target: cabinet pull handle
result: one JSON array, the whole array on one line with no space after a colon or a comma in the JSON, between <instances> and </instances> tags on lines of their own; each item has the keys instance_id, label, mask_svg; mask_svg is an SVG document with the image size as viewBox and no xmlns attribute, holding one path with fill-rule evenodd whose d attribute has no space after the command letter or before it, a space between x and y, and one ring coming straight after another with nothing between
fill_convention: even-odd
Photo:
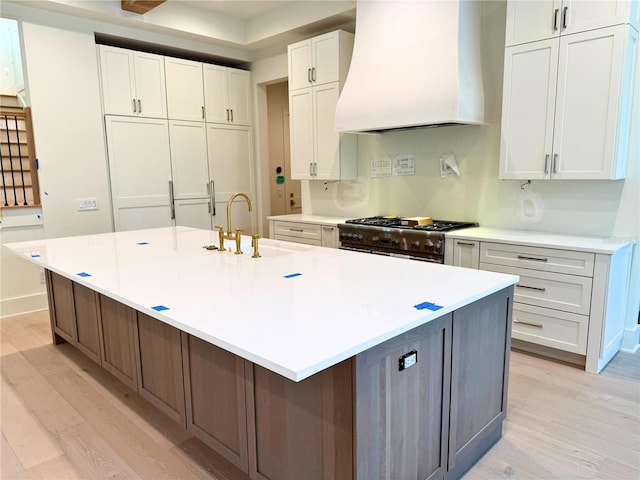
<instances>
[{"instance_id":1,"label":"cabinet pull handle","mask_svg":"<svg viewBox=\"0 0 640 480\"><path fill-rule=\"evenodd\" d=\"M316 68L314 67L310 70L312 70L312 81L316 82Z\"/></svg>"},{"instance_id":2,"label":"cabinet pull handle","mask_svg":"<svg viewBox=\"0 0 640 480\"><path fill-rule=\"evenodd\" d=\"M230 120L232 124L234 121L233 113L233 109L230 109Z\"/></svg>"},{"instance_id":3,"label":"cabinet pull handle","mask_svg":"<svg viewBox=\"0 0 640 480\"><path fill-rule=\"evenodd\" d=\"M333 231L335 227L327 226L322 226L323 230L328 230Z\"/></svg>"},{"instance_id":4,"label":"cabinet pull handle","mask_svg":"<svg viewBox=\"0 0 640 480\"><path fill-rule=\"evenodd\" d=\"M550 155L548 154L545 155L544 168L544 173L547 174L549 173L549 165Z\"/></svg>"},{"instance_id":5,"label":"cabinet pull handle","mask_svg":"<svg viewBox=\"0 0 640 480\"><path fill-rule=\"evenodd\" d=\"M309 171L309 175L312 176L313 176L313 162L310 162L309 167L310 165Z\"/></svg>"},{"instance_id":6,"label":"cabinet pull handle","mask_svg":"<svg viewBox=\"0 0 640 480\"><path fill-rule=\"evenodd\" d=\"M210 189L209 187L211 200L212 210L212 216L216 217L216 212L215 191L215 187L214 180L211 180L210 183Z\"/></svg>"},{"instance_id":7,"label":"cabinet pull handle","mask_svg":"<svg viewBox=\"0 0 640 480\"><path fill-rule=\"evenodd\" d=\"M229 109L226 109L226 118L228 123L230 120Z\"/></svg>"},{"instance_id":8,"label":"cabinet pull handle","mask_svg":"<svg viewBox=\"0 0 640 480\"><path fill-rule=\"evenodd\" d=\"M133 112L136 113L137 113L136 104L136 100L134 99L132 99L133 108Z\"/></svg>"},{"instance_id":9,"label":"cabinet pull handle","mask_svg":"<svg viewBox=\"0 0 640 480\"><path fill-rule=\"evenodd\" d=\"M558 170L559 160L559 154L555 153L553 157L553 163L552 170L553 174L557 174Z\"/></svg>"},{"instance_id":10,"label":"cabinet pull handle","mask_svg":"<svg viewBox=\"0 0 640 480\"><path fill-rule=\"evenodd\" d=\"M517 255L517 259L524 260L531 260L536 261L547 262L548 260L548 258L544 257L534 257L521 255Z\"/></svg>"},{"instance_id":11,"label":"cabinet pull handle","mask_svg":"<svg viewBox=\"0 0 640 480\"><path fill-rule=\"evenodd\" d=\"M315 162L313 163L314 169L314 176L317 176L317 162Z\"/></svg>"},{"instance_id":12,"label":"cabinet pull handle","mask_svg":"<svg viewBox=\"0 0 640 480\"><path fill-rule=\"evenodd\" d=\"M303 229L295 228L290 227L289 230L295 232L299 232L301 233L305 231Z\"/></svg>"},{"instance_id":13,"label":"cabinet pull handle","mask_svg":"<svg viewBox=\"0 0 640 480\"><path fill-rule=\"evenodd\" d=\"M311 68L308 68L308 82L311 83L312 83L311 70Z\"/></svg>"},{"instance_id":14,"label":"cabinet pull handle","mask_svg":"<svg viewBox=\"0 0 640 480\"><path fill-rule=\"evenodd\" d=\"M543 292L547 290L546 289L545 287L538 287L525 285L518 283L517 282L516 286L522 288L530 289L539 291Z\"/></svg>"},{"instance_id":15,"label":"cabinet pull handle","mask_svg":"<svg viewBox=\"0 0 640 480\"><path fill-rule=\"evenodd\" d=\"M175 218L175 205L174 196L173 181L169 180L169 193L171 208L171 219L174 220Z\"/></svg>"},{"instance_id":16,"label":"cabinet pull handle","mask_svg":"<svg viewBox=\"0 0 640 480\"><path fill-rule=\"evenodd\" d=\"M201 106L201 109L202 119L205 119L205 107L203 106Z\"/></svg>"},{"instance_id":17,"label":"cabinet pull handle","mask_svg":"<svg viewBox=\"0 0 640 480\"><path fill-rule=\"evenodd\" d=\"M208 201L208 213L211 213L211 201Z\"/></svg>"},{"instance_id":18,"label":"cabinet pull handle","mask_svg":"<svg viewBox=\"0 0 640 480\"><path fill-rule=\"evenodd\" d=\"M543 328L543 324L534 322L523 321L521 320L515 319L514 318L513 323L518 323L535 327L539 328Z\"/></svg>"},{"instance_id":19,"label":"cabinet pull handle","mask_svg":"<svg viewBox=\"0 0 640 480\"><path fill-rule=\"evenodd\" d=\"M566 29L568 25L567 20L568 14L567 16L568 11L568 7L566 5L563 9L563 18L562 25L563 29Z\"/></svg>"},{"instance_id":20,"label":"cabinet pull handle","mask_svg":"<svg viewBox=\"0 0 640 480\"><path fill-rule=\"evenodd\" d=\"M558 30L558 19L559 9L555 9L554 12L553 30L554 32Z\"/></svg>"},{"instance_id":21,"label":"cabinet pull handle","mask_svg":"<svg viewBox=\"0 0 640 480\"><path fill-rule=\"evenodd\" d=\"M457 246L458 245L469 246L475 246L475 243L470 242L466 242L456 241Z\"/></svg>"},{"instance_id":22,"label":"cabinet pull handle","mask_svg":"<svg viewBox=\"0 0 640 480\"><path fill-rule=\"evenodd\" d=\"M139 99L137 100L138 106L138 113L142 114L141 104L141 100Z\"/></svg>"}]
</instances>

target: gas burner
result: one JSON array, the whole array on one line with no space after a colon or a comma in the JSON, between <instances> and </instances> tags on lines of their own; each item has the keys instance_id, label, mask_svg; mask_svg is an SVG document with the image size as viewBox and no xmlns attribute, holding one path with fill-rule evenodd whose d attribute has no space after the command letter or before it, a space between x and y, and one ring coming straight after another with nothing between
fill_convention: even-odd
<instances>
[{"instance_id":1,"label":"gas burner","mask_svg":"<svg viewBox=\"0 0 640 480\"><path fill-rule=\"evenodd\" d=\"M418 225L413 227L414 230L435 231L445 232L464 228L477 227L478 225L477 223L467 222L456 222L450 221L434 220L432 224Z\"/></svg>"},{"instance_id":2,"label":"gas burner","mask_svg":"<svg viewBox=\"0 0 640 480\"><path fill-rule=\"evenodd\" d=\"M368 217L356 219L346 220L346 223L362 225L378 226L383 227L393 227L400 226L401 219L396 217L392 217L392 218L380 216L376 216L374 217Z\"/></svg>"}]
</instances>

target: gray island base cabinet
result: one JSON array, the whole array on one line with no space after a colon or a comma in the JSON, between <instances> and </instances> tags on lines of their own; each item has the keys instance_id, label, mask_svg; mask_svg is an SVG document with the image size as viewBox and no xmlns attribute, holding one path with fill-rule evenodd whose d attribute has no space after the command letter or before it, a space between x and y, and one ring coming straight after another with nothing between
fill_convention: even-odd
<instances>
[{"instance_id":1,"label":"gray island base cabinet","mask_svg":"<svg viewBox=\"0 0 640 480\"><path fill-rule=\"evenodd\" d=\"M53 343L72 343L253 479L376 479L380 478L425 479L460 478L500 437L506 412L513 290L510 286L395 337L298 382L293 381L47 270ZM94 334L88 348L79 342L87 331ZM416 359L401 369L400 358Z\"/></svg>"}]
</instances>

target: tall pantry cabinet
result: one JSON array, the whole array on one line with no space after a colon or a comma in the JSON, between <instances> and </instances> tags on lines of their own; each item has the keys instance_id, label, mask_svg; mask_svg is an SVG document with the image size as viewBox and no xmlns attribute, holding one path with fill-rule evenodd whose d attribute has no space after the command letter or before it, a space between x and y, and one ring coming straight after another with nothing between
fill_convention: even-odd
<instances>
[{"instance_id":1,"label":"tall pantry cabinet","mask_svg":"<svg viewBox=\"0 0 640 480\"><path fill-rule=\"evenodd\" d=\"M508 1L505 52L500 167L500 179L620 179L625 177L630 130L631 103L638 35L637 28L637 1L615 0L600 2L521 1Z\"/></svg>"},{"instance_id":2,"label":"tall pantry cabinet","mask_svg":"<svg viewBox=\"0 0 640 480\"><path fill-rule=\"evenodd\" d=\"M241 191L253 198L253 164L250 104L250 73L242 70L100 45L101 72L107 141L109 155L115 230L123 230L178 225L207 229L226 222L226 202L234 192ZM251 233L254 221L245 204L232 205L234 227ZM149 85L154 92L159 84L162 108L151 110L141 88ZM136 87L137 57L145 59L143 87ZM154 58L157 78L150 77L151 65L147 57Z\"/></svg>"}]
</instances>

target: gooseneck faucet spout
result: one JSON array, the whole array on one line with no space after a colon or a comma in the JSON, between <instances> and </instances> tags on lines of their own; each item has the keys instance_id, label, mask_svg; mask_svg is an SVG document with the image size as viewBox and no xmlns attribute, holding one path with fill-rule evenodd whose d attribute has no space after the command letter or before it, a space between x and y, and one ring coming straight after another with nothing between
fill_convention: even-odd
<instances>
[{"instance_id":1,"label":"gooseneck faucet spout","mask_svg":"<svg viewBox=\"0 0 640 480\"><path fill-rule=\"evenodd\" d=\"M248 211L251 212L252 210L252 204L250 198L246 194L241 192L237 192L232 195L229 199L227 203L226 211L227 215L227 226L226 239L234 239L235 237L232 232L231 223L231 206L235 198L240 196L245 199L248 206Z\"/></svg>"}]
</instances>

